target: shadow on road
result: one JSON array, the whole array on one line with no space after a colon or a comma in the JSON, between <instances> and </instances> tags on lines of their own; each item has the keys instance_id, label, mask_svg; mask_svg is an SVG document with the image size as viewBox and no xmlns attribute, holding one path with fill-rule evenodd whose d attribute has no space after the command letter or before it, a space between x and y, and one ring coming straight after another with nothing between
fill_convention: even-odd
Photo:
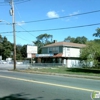
<instances>
[{"instance_id":1,"label":"shadow on road","mask_svg":"<svg viewBox=\"0 0 100 100\"><path fill-rule=\"evenodd\" d=\"M11 94L11 95L0 98L0 100L39 100L40 98L40 100L44 97L40 97L29 99L26 97L28 94L24 94L20 93L22 94Z\"/></svg>"},{"instance_id":2,"label":"shadow on road","mask_svg":"<svg viewBox=\"0 0 100 100\"><path fill-rule=\"evenodd\" d=\"M22 94L11 94L11 95L0 98L0 100L44 100L44 98L42 97L38 97L30 99L25 96L29 95L30 94L26 94L20 93ZM49 97L49 100L72 100L70 99L50 99Z\"/></svg>"}]
</instances>

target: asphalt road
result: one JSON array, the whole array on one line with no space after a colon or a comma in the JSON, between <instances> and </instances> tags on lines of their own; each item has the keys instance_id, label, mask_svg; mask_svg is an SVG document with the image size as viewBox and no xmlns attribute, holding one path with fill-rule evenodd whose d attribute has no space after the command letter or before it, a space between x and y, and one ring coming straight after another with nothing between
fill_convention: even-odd
<instances>
[{"instance_id":1,"label":"asphalt road","mask_svg":"<svg viewBox=\"0 0 100 100\"><path fill-rule=\"evenodd\" d=\"M0 100L91 100L90 95L93 91L100 91L100 80L87 79L81 78L77 78L67 77L48 75L34 74L30 74L15 72L11 72L3 70L0 70ZM100 100L100 98L98 99L95 100Z\"/></svg>"}]
</instances>

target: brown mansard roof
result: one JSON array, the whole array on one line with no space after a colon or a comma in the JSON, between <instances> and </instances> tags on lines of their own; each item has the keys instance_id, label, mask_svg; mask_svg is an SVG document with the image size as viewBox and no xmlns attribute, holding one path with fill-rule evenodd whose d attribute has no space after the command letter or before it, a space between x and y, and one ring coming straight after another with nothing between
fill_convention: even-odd
<instances>
[{"instance_id":1,"label":"brown mansard roof","mask_svg":"<svg viewBox=\"0 0 100 100\"><path fill-rule=\"evenodd\" d=\"M57 43L50 44L43 47L43 48L48 47L61 46L74 47L76 47L81 48L87 46L84 44L75 43L67 42L55 42Z\"/></svg>"}]
</instances>

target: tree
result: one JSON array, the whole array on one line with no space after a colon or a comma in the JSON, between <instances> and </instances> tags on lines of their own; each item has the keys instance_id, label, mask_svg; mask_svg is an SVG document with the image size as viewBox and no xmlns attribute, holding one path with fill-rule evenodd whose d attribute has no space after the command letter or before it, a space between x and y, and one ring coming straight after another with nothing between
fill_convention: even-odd
<instances>
[{"instance_id":1,"label":"tree","mask_svg":"<svg viewBox=\"0 0 100 100\"><path fill-rule=\"evenodd\" d=\"M13 44L9 41L8 41L6 37L2 37L0 34L0 55L1 55L3 59L5 59L9 57L13 58L12 54L11 56L12 51L14 51L14 47L13 49L14 45L15 44ZM23 46L19 44L17 45L16 46L16 59L18 60L22 60L27 57L27 54L26 49L27 45L23 45Z\"/></svg>"},{"instance_id":2,"label":"tree","mask_svg":"<svg viewBox=\"0 0 100 100\"><path fill-rule=\"evenodd\" d=\"M82 59L84 59L88 62L93 62L95 67L96 66L97 66L99 62L100 54L100 48L99 43L98 43L94 41L91 41L87 43L86 46L87 47L84 47L81 51L81 55L80 55Z\"/></svg>"},{"instance_id":3,"label":"tree","mask_svg":"<svg viewBox=\"0 0 100 100\"><path fill-rule=\"evenodd\" d=\"M38 46L38 53L41 53L41 48L46 45L49 44L53 43L52 42L52 40L53 36L49 34L48 34L44 33L46 34L41 34L35 38L38 40L32 42L37 46Z\"/></svg>"},{"instance_id":4,"label":"tree","mask_svg":"<svg viewBox=\"0 0 100 100\"><path fill-rule=\"evenodd\" d=\"M0 55L2 55L3 47L3 43L2 45L3 39L3 38L0 34Z\"/></svg>"},{"instance_id":5,"label":"tree","mask_svg":"<svg viewBox=\"0 0 100 100\"><path fill-rule=\"evenodd\" d=\"M74 38L74 37L69 36L63 40L66 42L71 42L75 43L86 44L87 40L87 38L85 36L79 37Z\"/></svg>"},{"instance_id":6,"label":"tree","mask_svg":"<svg viewBox=\"0 0 100 100\"><path fill-rule=\"evenodd\" d=\"M20 51L21 53L22 58L25 59L27 56L27 45L23 45Z\"/></svg>"},{"instance_id":7,"label":"tree","mask_svg":"<svg viewBox=\"0 0 100 100\"><path fill-rule=\"evenodd\" d=\"M81 37L77 37L74 42L75 43L86 44L87 40L87 38L83 36Z\"/></svg>"},{"instance_id":8,"label":"tree","mask_svg":"<svg viewBox=\"0 0 100 100\"><path fill-rule=\"evenodd\" d=\"M97 32L93 34L93 36L98 37L100 37L100 28L97 28L96 31Z\"/></svg>"},{"instance_id":9,"label":"tree","mask_svg":"<svg viewBox=\"0 0 100 100\"><path fill-rule=\"evenodd\" d=\"M63 40L66 42L74 42L75 40L76 39L70 36L69 36Z\"/></svg>"},{"instance_id":10,"label":"tree","mask_svg":"<svg viewBox=\"0 0 100 100\"><path fill-rule=\"evenodd\" d=\"M16 59L18 60L22 60L23 59L21 49L22 49L22 45L18 45L20 44L16 45Z\"/></svg>"},{"instance_id":11,"label":"tree","mask_svg":"<svg viewBox=\"0 0 100 100\"><path fill-rule=\"evenodd\" d=\"M11 56L11 52L13 49L12 44L8 41L6 37L4 37L2 43L3 47L2 52L3 59L5 59Z\"/></svg>"},{"instance_id":12,"label":"tree","mask_svg":"<svg viewBox=\"0 0 100 100\"><path fill-rule=\"evenodd\" d=\"M47 33L43 34L42 34L36 37L37 41L41 41L41 43L45 44L52 41L53 36L49 34L45 34ZM50 41L50 39L51 39L51 40Z\"/></svg>"}]
</instances>

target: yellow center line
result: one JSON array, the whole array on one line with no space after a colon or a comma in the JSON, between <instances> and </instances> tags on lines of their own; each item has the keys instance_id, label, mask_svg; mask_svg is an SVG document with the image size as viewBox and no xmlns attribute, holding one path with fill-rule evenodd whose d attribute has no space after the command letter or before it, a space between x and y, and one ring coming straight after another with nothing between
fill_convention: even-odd
<instances>
[{"instance_id":1,"label":"yellow center line","mask_svg":"<svg viewBox=\"0 0 100 100\"><path fill-rule=\"evenodd\" d=\"M31 80L20 78L13 77L5 76L0 75L1 79L2 78L10 79L23 81L28 82L41 84L53 86L65 88L74 89L84 91L91 92L95 91L96 92L100 92L100 91L96 90L94 90L83 88L76 87L65 85L56 84L45 82L37 81Z\"/></svg>"}]
</instances>

